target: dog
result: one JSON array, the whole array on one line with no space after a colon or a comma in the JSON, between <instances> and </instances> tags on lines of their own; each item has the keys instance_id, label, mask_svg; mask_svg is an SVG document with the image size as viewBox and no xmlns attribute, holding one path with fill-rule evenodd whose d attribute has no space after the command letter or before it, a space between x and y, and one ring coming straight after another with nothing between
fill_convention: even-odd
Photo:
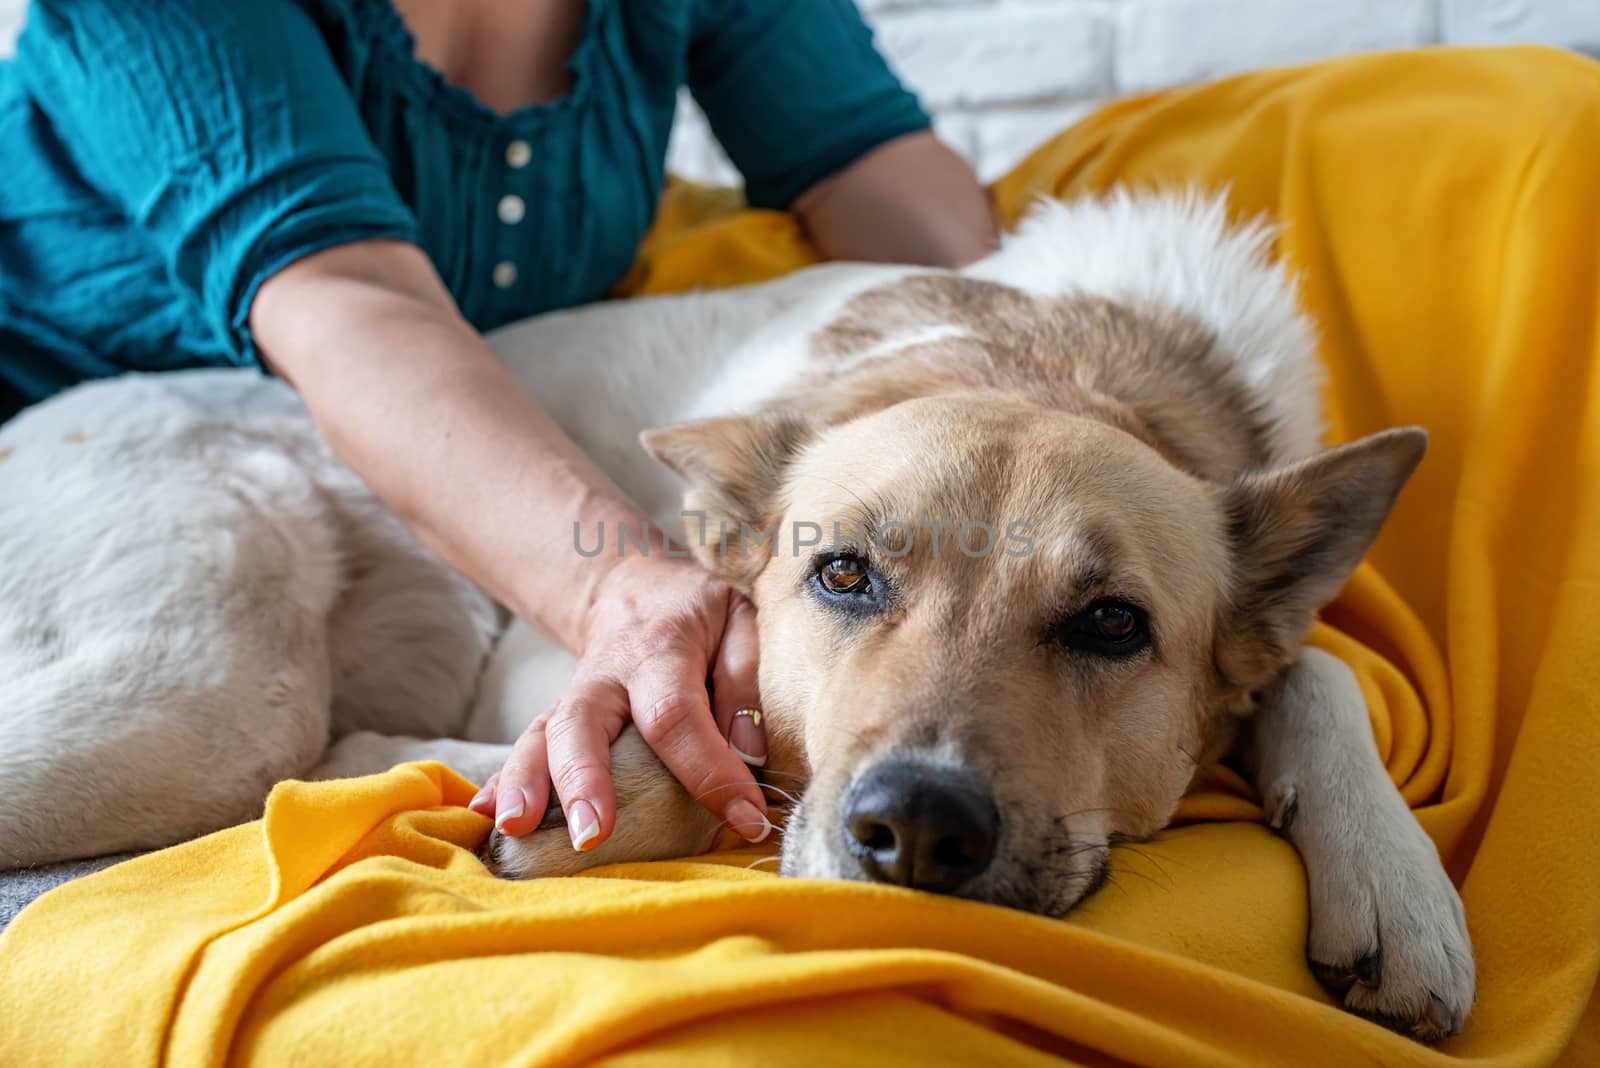
<instances>
[{"instance_id":1,"label":"dog","mask_svg":"<svg viewBox=\"0 0 1600 1068\"><path fill-rule=\"evenodd\" d=\"M631 301L547 315L495 333L490 344L571 435L659 523L681 531L698 560L757 604L769 773L794 795L780 855L784 875L882 881L1050 915L1065 914L1104 880L1110 847L1163 829L1198 768L1227 757L1247 773L1308 870L1311 966L1349 1009L1427 1041L1459 1032L1474 997L1474 962L1459 896L1379 760L1359 686L1340 660L1302 645L1315 617L1360 562L1426 447L1424 432L1403 427L1323 450L1316 342L1263 224L1232 225L1222 200L1189 193L1116 194L1040 205L998 252L963 271L833 264L746 288ZM0 430L0 868L169 844L255 816L274 782L372 773L409 759L440 759L482 782L530 718L559 699L573 659L442 566L330 455L289 387L249 371L198 371L88 383L26 411ZM524 878L705 851L719 828L630 729L613 745L618 830L593 851L572 851L555 806L541 829L520 838L491 834L483 857L502 876ZM591 551L597 532L574 530L574 551Z\"/></svg>"}]
</instances>

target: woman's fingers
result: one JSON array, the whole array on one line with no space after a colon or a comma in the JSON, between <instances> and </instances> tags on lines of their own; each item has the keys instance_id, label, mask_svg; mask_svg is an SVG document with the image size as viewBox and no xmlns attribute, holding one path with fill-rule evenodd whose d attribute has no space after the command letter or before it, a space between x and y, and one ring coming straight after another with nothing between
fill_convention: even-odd
<instances>
[{"instance_id":1,"label":"woman's fingers","mask_svg":"<svg viewBox=\"0 0 1600 1068\"><path fill-rule=\"evenodd\" d=\"M568 693L555 710L531 726L518 741L504 770L468 805L476 811L494 812L500 831L518 836L538 827L553 787L563 809L574 848L590 849L609 838L617 817L609 746L629 719L674 776L706 807L747 839L761 842L770 831L765 799L749 768L764 765L767 748L759 708L755 614L750 602L693 567L655 573L631 588L650 592L658 602L641 602L633 595L605 599L608 611L597 616L592 645ZM707 678L715 689L715 715ZM636 637L643 628L652 634L648 640Z\"/></svg>"},{"instance_id":2,"label":"woman's fingers","mask_svg":"<svg viewBox=\"0 0 1600 1068\"><path fill-rule=\"evenodd\" d=\"M751 841L762 841L770 831L765 800L748 767L731 751L712 715L706 685L708 655L681 648L661 651L639 667L628 686L633 718L643 737L681 783L709 810L721 816L735 832Z\"/></svg>"},{"instance_id":3,"label":"woman's fingers","mask_svg":"<svg viewBox=\"0 0 1600 1068\"><path fill-rule=\"evenodd\" d=\"M500 777L500 772L493 773L471 800L468 805L469 810L491 818L495 815L495 803L496 793Z\"/></svg>"},{"instance_id":4,"label":"woman's fingers","mask_svg":"<svg viewBox=\"0 0 1600 1068\"><path fill-rule=\"evenodd\" d=\"M766 764L767 745L760 704L758 684L758 636L753 605L743 597L735 596L712 672L712 697L717 724L733 752L749 766L760 767Z\"/></svg>"},{"instance_id":5,"label":"woman's fingers","mask_svg":"<svg viewBox=\"0 0 1600 1068\"><path fill-rule=\"evenodd\" d=\"M590 678L576 681L546 725L549 772L565 813L566 825L575 850L584 851L600 844L611 834L615 820L615 793L611 778L610 746L628 715L628 693L618 682L605 678Z\"/></svg>"},{"instance_id":6,"label":"woman's fingers","mask_svg":"<svg viewBox=\"0 0 1600 1068\"><path fill-rule=\"evenodd\" d=\"M514 744L512 753L503 768L490 781L495 784L491 809L498 830L509 835L518 836L527 833L537 827L548 804L551 785L547 752L546 724L550 714L546 712L527 727ZM471 807L476 811L482 811L475 796Z\"/></svg>"}]
</instances>

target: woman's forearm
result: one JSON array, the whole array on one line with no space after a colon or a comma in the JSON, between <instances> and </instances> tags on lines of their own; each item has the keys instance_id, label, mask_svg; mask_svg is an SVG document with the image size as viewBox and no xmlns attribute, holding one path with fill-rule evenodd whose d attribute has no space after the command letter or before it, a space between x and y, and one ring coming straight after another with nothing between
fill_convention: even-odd
<instances>
[{"instance_id":1,"label":"woman's forearm","mask_svg":"<svg viewBox=\"0 0 1600 1068\"><path fill-rule=\"evenodd\" d=\"M582 557L572 549L572 522L637 525L640 515L622 491L593 464L496 360L472 328L460 318L419 250L391 243L362 243L307 258L262 285L250 318L258 345L272 366L301 392L327 443L431 550L522 618L541 626L574 652L582 650L584 624L596 587L615 559Z\"/></svg>"},{"instance_id":2,"label":"woman's forearm","mask_svg":"<svg viewBox=\"0 0 1600 1068\"><path fill-rule=\"evenodd\" d=\"M804 193L793 206L814 241L829 258L961 267L991 252L998 244L998 229L990 200L968 164L926 131L889 141Z\"/></svg>"}]
</instances>

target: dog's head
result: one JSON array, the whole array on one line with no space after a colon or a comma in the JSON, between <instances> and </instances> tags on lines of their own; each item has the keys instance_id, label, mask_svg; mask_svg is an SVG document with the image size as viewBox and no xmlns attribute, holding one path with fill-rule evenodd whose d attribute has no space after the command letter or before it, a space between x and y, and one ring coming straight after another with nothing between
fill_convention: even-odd
<instances>
[{"instance_id":1,"label":"dog's head","mask_svg":"<svg viewBox=\"0 0 1600 1068\"><path fill-rule=\"evenodd\" d=\"M762 638L761 687L773 753L807 766L811 782L790 820L781 862L787 875L887 881L1050 914L1064 912L1100 883L1112 840L1150 835L1166 824L1200 764L1216 757L1233 721L1294 658L1319 608L1334 596L1366 551L1426 445L1419 429L1384 432L1287 467L1212 483L1188 474L1146 442L1104 422L992 393L958 393L908 400L822 427L799 410L700 422L649 432L646 447L691 484L686 509L704 517L689 534L701 562L753 596Z\"/></svg>"}]
</instances>

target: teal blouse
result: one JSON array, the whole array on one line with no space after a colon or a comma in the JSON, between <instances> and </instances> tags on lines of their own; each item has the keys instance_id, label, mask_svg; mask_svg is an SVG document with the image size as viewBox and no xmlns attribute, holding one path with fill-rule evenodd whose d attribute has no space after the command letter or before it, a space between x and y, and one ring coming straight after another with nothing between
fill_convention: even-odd
<instances>
[{"instance_id":1,"label":"teal blouse","mask_svg":"<svg viewBox=\"0 0 1600 1068\"><path fill-rule=\"evenodd\" d=\"M559 100L501 115L414 59L413 39L387 0L33 0L14 60L0 64L0 418L79 381L127 371L258 363L246 319L261 281L300 256L355 239L392 238L416 243L429 255L467 319L482 331L538 312L602 298L628 268L663 188L665 152L678 89L687 85L745 180L753 205L782 208L807 187L887 139L927 127L926 116L885 65L850 0L588 0L585 33L570 63L572 89Z\"/></svg>"}]
</instances>

